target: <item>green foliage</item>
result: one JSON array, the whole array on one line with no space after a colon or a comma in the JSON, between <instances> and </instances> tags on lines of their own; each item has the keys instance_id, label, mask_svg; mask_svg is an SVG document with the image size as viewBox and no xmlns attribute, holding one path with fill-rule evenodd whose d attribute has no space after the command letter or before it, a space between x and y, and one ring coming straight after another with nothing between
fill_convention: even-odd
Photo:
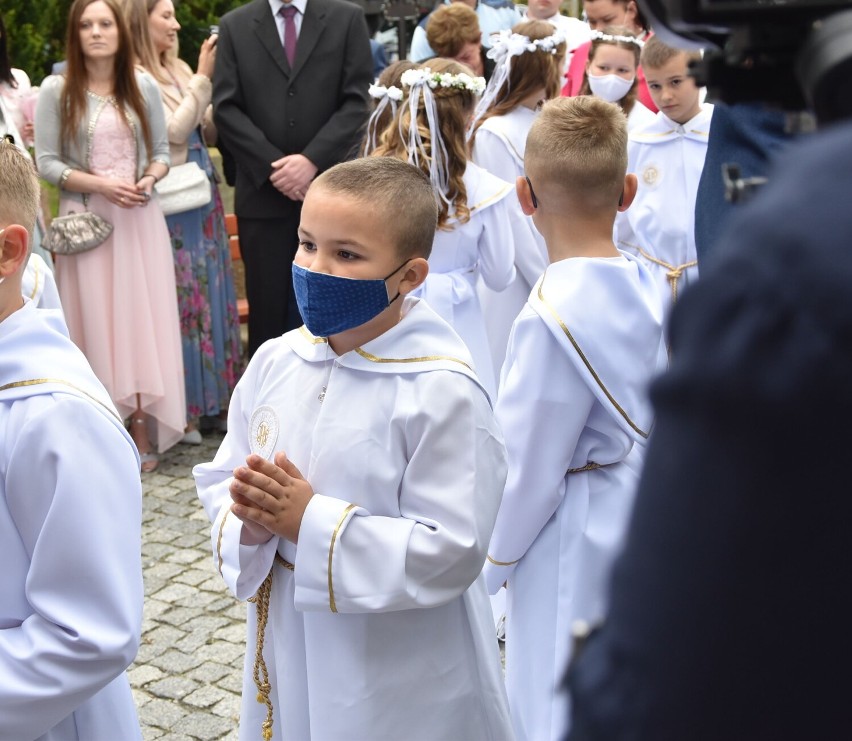
<instances>
[{"instance_id":1,"label":"green foliage","mask_svg":"<svg viewBox=\"0 0 852 741\"><path fill-rule=\"evenodd\" d=\"M175 15L181 26L179 33L180 43L179 56L194 70L196 69L200 47L209 34L211 25L218 25L220 17L229 11L244 4L244 0L178 0L175 4Z\"/></svg>"},{"instance_id":2,"label":"green foliage","mask_svg":"<svg viewBox=\"0 0 852 741\"><path fill-rule=\"evenodd\" d=\"M65 28L68 13L72 0L3 0L2 13L8 37L9 54L12 65L27 71L34 85L38 85L44 77L50 73L51 65L64 57Z\"/></svg>"},{"instance_id":3,"label":"green foliage","mask_svg":"<svg viewBox=\"0 0 852 741\"><path fill-rule=\"evenodd\" d=\"M1 9L8 36L10 60L13 66L26 70L34 85L38 85L50 72L52 64L63 59L68 12L73 0L3 0ZM245 0L175 0L176 16L182 28L179 34L181 44L180 55L192 68L196 68L200 46L209 33L210 26L218 24L220 17L230 10L244 4Z\"/></svg>"}]
</instances>

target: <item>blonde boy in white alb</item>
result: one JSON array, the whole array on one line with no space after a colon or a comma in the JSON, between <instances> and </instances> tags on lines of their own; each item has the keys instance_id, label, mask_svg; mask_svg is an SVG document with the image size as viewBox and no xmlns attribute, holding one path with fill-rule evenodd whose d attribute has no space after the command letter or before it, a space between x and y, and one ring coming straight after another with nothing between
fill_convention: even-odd
<instances>
[{"instance_id":1,"label":"blonde boy in white alb","mask_svg":"<svg viewBox=\"0 0 852 741\"><path fill-rule=\"evenodd\" d=\"M237 598L251 599L240 738L317 740L510 739L512 734L489 602L481 572L506 473L505 450L489 401L471 367L471 358L462 340L424 301L409 296L425 280L438 211L429 178L413 166L390 157L369 157L338 165L314 181L305 199L300 223L300 247L294 263L294 288L306 325L260 346L237 387L229 410L228 433L213 462L194 468L200 497L213 524L211 532L215 566ZM399 218L398 203L405 203L405 218Z\"/></svg>"},{"instance_id":2,"label":"blonde boy in white alb","mask_svg":"<svg viewBox=\"0 0 852 741\"><path fill-rule=\"evenodd\" d=\"M124 672L136 655L141 633L143 590L141 563L141 485L138 453L107 393L79 349L70 341L60 310L37 309L35 302L21 296L21 281L39 201L39 181L31 161L10 144L0 144L0 524L0 740L79 741L142 738L129 682Z\"/></svg>"},{"instance_id":3,"label":"blonde boy in white alb","mask_svg":"<svg viewBox=\"0 0 852 741\"><path fill-rule=\"evenodd\" d=\"M562 741L568 729L569 707L560 685L571 655L571 628L576 619L593 623L605 616L605 589L609 566L620 547L641 468L642 446L651 429L652 415L646 392L647 383L665 365L661 304L649 271L633 257L619 252L611 240L615 213L630 206L635 190L635 177L626 174L626 121L619 107L588 95L546 102L528 137L525 154L526 177L518 179L518 194L524 213L531 214L546 243L551 262L513 326L495 411L507 442L509 473L484 572L491 593L507 582L506 679L514 732L521 741Z\"/></svg>"}]
</instances>

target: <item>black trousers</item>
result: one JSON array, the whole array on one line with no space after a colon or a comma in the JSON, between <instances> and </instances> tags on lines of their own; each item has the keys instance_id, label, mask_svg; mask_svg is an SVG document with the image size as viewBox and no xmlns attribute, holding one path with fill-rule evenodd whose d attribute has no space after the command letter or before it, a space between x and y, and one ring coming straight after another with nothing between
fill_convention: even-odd
<instances>
[{"instance_id":1,"label":"black trousers","mask_svg":"<svg viewBox=\"0 0 852 741\"><path fill-rule=\"evenodd\" d=\"M292 263L298 247L297 230L301 211L295 210L283 218L261 219L239 217L240 247L245 269L246 295L249 305L248 336L248 353L250 358L262 343L279 335L302 324L292 285Z\"/></svg>"}]
</instances>

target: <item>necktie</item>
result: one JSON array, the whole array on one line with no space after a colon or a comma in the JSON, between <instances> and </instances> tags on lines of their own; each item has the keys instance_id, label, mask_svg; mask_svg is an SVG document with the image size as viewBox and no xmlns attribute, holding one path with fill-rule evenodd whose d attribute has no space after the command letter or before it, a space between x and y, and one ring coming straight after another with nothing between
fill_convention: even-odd
<instances>
[{"instance_id":1,"label":"necktie","mask_svg":"<svg viewBox=\"0 0 852 741\"><path fill-rule=\"evenodd\" d=\"M285 5L279 11L285 22L284 41L284 47L285 55L291 68L293 67L296 55L297 39L297 33L294 15L298 12L296 8L289 5Z\"/></svg>"}]
</instances>

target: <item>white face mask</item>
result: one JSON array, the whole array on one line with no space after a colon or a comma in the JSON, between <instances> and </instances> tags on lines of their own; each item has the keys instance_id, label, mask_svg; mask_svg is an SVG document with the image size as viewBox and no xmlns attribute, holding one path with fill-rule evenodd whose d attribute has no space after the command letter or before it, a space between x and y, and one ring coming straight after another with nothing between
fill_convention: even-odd
<instances>
[{"instance_id":1,"label":"white face mask","mask_svg":"<svg viewBox=\"0 0 852 741\"><path fill-rule=\"evenodd\" d=\"M596 75L588 74L587 76L592 94L599 98L612 103L619 101L628 93L634 82L635 78L625 79L614 74L602 75Z\"/></svg>"}]
</instances>

